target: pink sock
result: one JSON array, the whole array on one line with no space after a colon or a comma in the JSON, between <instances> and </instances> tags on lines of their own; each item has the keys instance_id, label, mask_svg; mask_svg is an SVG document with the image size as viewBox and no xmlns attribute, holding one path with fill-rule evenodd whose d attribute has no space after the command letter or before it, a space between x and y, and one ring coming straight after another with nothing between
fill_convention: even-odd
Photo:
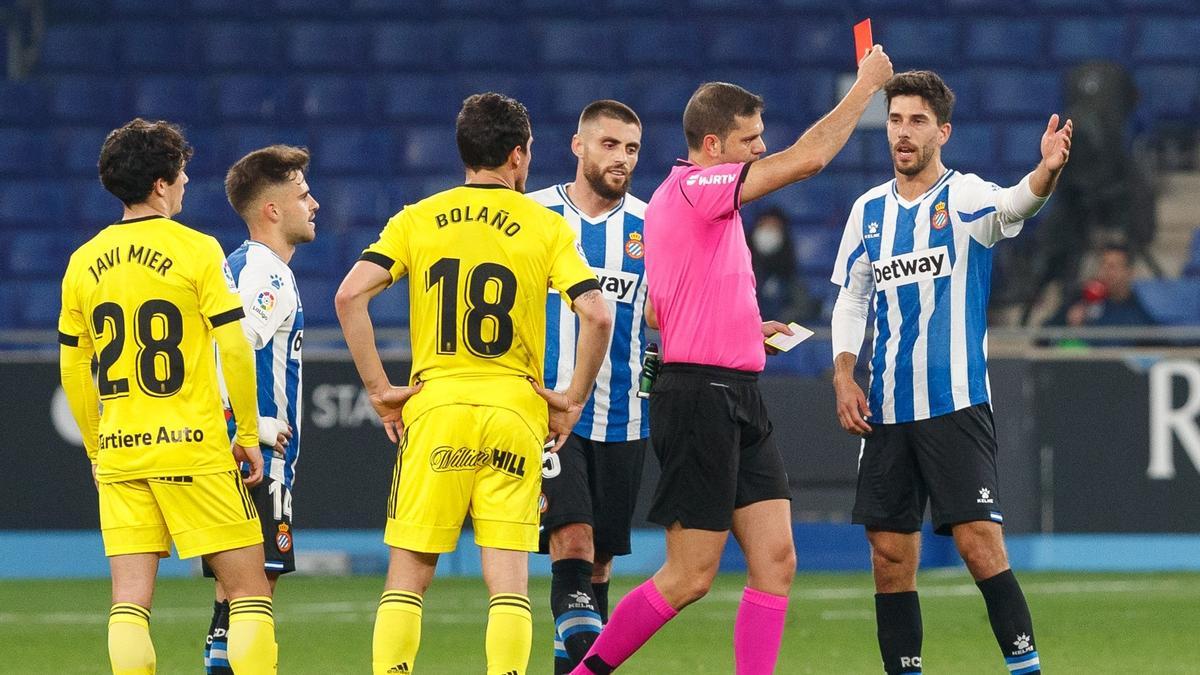
<instances>
[{"instance_id":1,"label":"pink sock","mask_svg":"<svg viewBox=\"0 0 1200 675\"><path fill-rule=\"evenodd\" d=\"M774 595L746 587L737 614L734 633L734 649L737 675L769 675L774 673L784 627L788 602L788 597Z\"/></svg>"},{"instance_id":2,"label":"pink sock","mask_svg":"<svg viewBox=\"0 0 1200 675\"><path fill-rule=\"evenodd\" d=\"M631 591L617 604L599 637L588 652L583 662L572 671L572 675L606 675L626 660L666 623L679 613L667 603L650 579ZM593 661L594 668L589 668L589 660ZM595 663L596 656L603 663Z\"/></svg>"}]
</instances>

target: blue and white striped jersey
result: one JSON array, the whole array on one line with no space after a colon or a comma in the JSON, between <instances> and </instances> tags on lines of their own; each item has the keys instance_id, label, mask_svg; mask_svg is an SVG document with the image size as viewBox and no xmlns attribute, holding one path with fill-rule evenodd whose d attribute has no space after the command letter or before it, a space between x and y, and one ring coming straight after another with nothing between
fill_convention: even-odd
<instances>
[{"instance_id":1,"label":"blue and white striped jersey","mask_svg":"<svg viewBox=\"0 0 1200 675\"><path fill-rule=\"evenodd\" d=\"M908 422L942 415L991 400L987 368L987 313L992 265L992 246L999 240L1016 236L1024 223L996 207L1014 187L1003 189L972 174L964 175L948 169L926 193L910 203L898 195L894 180L871 189L857 200L851 210L831 278L832 282L864 297L873 296L875 316L868 399L870 421L887 424Z\"/></svg>"},{"instance_id":2,"label":"blue and white striped jersey","mask_svg":"<svg viewBox=\"0 0 1200 675\"><path fill-rule=\"evenodd\" d=\"M255 351L258 416L275 418L291 426L293 435L283 457L278 457L272 448L263 445L264 475L282 483L289 494L292 488L301 442L302 394L302 377L301 358L304 322L302 306L292 271L267 245L253 241L246 241L227 258L242 299L245 315L241 322L245 334ZM225 373L226 378L236 374Z\"/></svg>"},{"instance_id":3,"label":"blue and white striped jersey","mask_svg":"<svg viewBox=\"0 0 1200 675\"><path fill-rule=\"evenodd\" d=\"M595 219L588 218L571 203L563 183L527 195L563 216L576 232L586 259L597 275L614 316L614 327L609 350L597 377L595 389L585 408L574 432L595 441L620 442L649 437L649 428L646 399L637 398L638 380L646 344L644 313L646 294L643 235L645 203L628 193L612 211ZM578 323L567 303L552 289L547 302L547 329L545 363L545 387L563 389L568 385L573 372Z\"/></svg>"}]
</instances>

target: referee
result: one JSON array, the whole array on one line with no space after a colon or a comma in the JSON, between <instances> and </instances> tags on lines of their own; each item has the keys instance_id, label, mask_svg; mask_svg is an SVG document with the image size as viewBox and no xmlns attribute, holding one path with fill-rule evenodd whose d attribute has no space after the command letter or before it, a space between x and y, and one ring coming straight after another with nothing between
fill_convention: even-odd
<instances>
[{"instance_id":1,"label":"referee","mask_svg":"<svg viewBox=\"0 0 1200 675\"><path fill-rule=\"evenodd\" d=\"M763 159L763 99L735 85L713 81L699 86L682 115L689 159L679 161L653 195L646 210L646 268L651 301L661 329L664 366L650 398L651 442L663 471L648 518L666 527L666 561L655 575L624 597L575 674L606 674L616 668L683 608L706 594L718 570L722 550L731 529L746 557L749 573L733 632L736 672L740 675L774 672L795 565L787 477L755 379L765 365L764 336L791 331L777 322L760 320L749 253L739 211L741 205L820 171L844 145L873 94L892 76L892 65L879 45L860 62L857 81L837 107L784 151Z\"/></svg>"}]
</instances>

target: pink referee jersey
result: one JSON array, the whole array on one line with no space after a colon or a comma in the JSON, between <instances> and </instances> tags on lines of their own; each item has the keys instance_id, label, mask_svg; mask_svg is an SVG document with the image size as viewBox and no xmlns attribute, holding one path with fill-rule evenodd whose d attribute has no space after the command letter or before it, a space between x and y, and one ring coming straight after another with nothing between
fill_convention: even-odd
<instances>
[{"instance_id":1,"label":"pink referee jersey","mask_svg":"<svg viewBox=\"0 0 1200 675\"><path fill-rule=\"evenodd\" d=\"M700 364L756 372L762 371L766 361L750 253L747 245L740 213L740 191L750 164L730 163L706 168L678 159L667 178L655 191L645 210L646 274L651 302L661 327L663 362Z\"/></svg>"}]
</instances>

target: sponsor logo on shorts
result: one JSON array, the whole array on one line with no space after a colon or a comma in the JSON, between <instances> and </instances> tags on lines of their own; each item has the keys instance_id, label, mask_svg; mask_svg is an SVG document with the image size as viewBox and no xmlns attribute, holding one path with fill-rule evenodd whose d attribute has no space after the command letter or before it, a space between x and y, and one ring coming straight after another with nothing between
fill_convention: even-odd
<instances>
[{"instance_id":1,"label":"sponsor logo on shorts","mask_svg":"<svg viewBox=\"0 0 1200 675\"><path fill-rule=\"evenodd\" d=\"M525 475L525 458L518 455L510 451L497 448L491 449L491 465L494 469L511 476L522 479Z\"/></svg>"},{"instance_id":2,"label":"sponsor logo on shorts","mask_svg":"<svg viewBox=\"0 0 1200 675\"><path fill-rule=\"evenodd\" d=\"M977 503L984 504L991 504L995 502L991 495L991 490L986 487L981 487L979 490L979 498L977 499Z\"/></svg>"},{"instance_id":3,"label":"sponsor logo on shorts","mask_svg":"<svg viewBox=\"0 0 1200 675\"><path fill-rule=\"evenodd\" d=\"M486 465L491 457L490 453L486 451L481 451L466 447L460 447L456 449L450 446L439 446L431 453L430 462L431 469L438 472L475 470Z\"/></svg>"},{"instance_id":4,"label":"sponsor logo on shorts","mask_svg":"<svg viewBox=\"0 0 1200 675\"><path fill-rule=\"evenodd\" d=\"M275 538L277 549L282 553L287 553L292 549L293 541L289 526L285 523L281 523L278 528Z\"/></svg>"},{"instance_id":5,"label":"sponsor logo on shorts","mask_svg":"<svg viewBox=\"0 0 1200 675\"><path fill-rule=\"evenodd\" d=\"M951 275L947 246L940 246L935 248L904 254L872 262L876 289L881 291L916 282L925 281Z\"/></svg>"}]
</instances>

